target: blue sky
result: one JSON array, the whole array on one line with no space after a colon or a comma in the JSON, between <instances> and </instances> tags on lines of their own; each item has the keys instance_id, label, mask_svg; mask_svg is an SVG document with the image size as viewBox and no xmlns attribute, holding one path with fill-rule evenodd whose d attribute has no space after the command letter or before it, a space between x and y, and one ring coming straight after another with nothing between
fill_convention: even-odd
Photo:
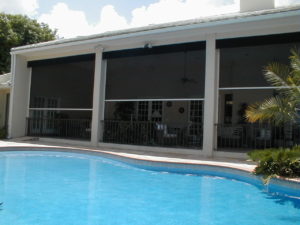
<instances>
[{"instance_id":1,"label":"blue sky","mask_svg":"<svg viewBox=\"0 0 300 225\"><path fill-rule=\"evenodd\" d=\"M0 11L15 14L24 14L41 22L47 23L50 27L58 30L58 34L60 38L66 38L93 34L108 31L149 25L182 20L239 12L239 4L240 0L0 0ZM278 7L300 4L300 0L275 0L275 6Z\"/></svg>"}]
</instances>

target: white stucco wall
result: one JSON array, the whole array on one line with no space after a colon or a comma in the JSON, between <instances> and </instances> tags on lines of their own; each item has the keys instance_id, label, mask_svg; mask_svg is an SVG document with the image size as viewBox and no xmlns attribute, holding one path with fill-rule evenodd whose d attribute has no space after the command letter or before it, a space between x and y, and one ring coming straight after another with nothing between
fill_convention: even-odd
<instances>
[{"instance_id":1,"label":"white stucco wall","mask_svg":"<svg viewBox=\"0 0 300 225\"><path fill-rule=\"evenodd\" d=\"M12 100L10 106L9 120L8 133L8 137L12 138L17 137L25 136L26 126L26 119L28 107L29 94L30 87L29 89L30 81L30 70L27 66L27 61L25 57L20 55L16 55L12 54L12 83L11 98Z\"/></svg>"},{"instance_id":2,"label":"white stucco wall","mask_svg":"<svg viewBox=\"0 0 300 225\"><path fill-rule=\"evenodd\" d=\"M171 124L173 127L180 128L184 128L187 124L189 116L188 114L189 112L189 103L186 101L173 101L171 107L167 107L166 104L166 102L163 102L163 119L162 117L163 122L167 124ZM181 113L179 112L179 108L183 108L185 112Z\"/></svg>"}]
</instances>

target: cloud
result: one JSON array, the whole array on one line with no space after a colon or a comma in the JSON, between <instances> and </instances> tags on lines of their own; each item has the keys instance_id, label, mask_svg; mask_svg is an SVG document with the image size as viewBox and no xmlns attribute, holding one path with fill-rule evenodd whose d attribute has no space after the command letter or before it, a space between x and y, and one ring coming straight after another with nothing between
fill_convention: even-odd
<instances>
[{"instance_id":1,"label":"cloud","mask_svg":"<svg viewBox=\"0 0 300 225\"><path fill-rule=\"evenodd\" d=\"M53 28L58 29L58 33L60 37L72 37L80 35L88 35L92 33L93 32L92 28L88 23L84 12L82 11L71 10L66 3L57 3L48 14L43 14L37 19L41 22L47 23L51 28Z\"/></svg>"},{"instance_id":2,"label":"cloud","mask_svg":"<svg viewBox=\"0 0 300 225\"><path fill-rule=\"evenodd\" d=\"M129 21L124 17L120 16L112 5L106 5L101 9L99 19L96 24L88 24L84 11L73 10L65 3L57 3L49 13L41 15L38 19L41 22L47 23L52 28L58 29L58 36L66 38L96 33L127 28L174 21L189 19L193 18L238 11L238 6L235 2L239 0L160 0L157 2L149 5L134 9L132 12L132 17Z\"/></svg>"},{"instance_id":3,"label":"cloud","mask_svg":"<svg viewBox=\"0 0 300 225\"><path fill-rule=\"evenodd\" d=\"M94 30L95 32L100 31L108 31L126 28L129 26L125 17L120 16L112 5L107 5L103 7L100 14L100 18L99 22L95 27L94 25Z\"/></svg>"},{"instance_id":4,"label":"cloud","mask_svg":"<svg viewBox=\"0 0 300 225\"><path fill-rule=\"evenodd\" d=\"M0 3L0 12L3 12L13 14L24 14L29 16L33 16L37 14L37 10L39 6L38 4L38 0L1 0Z\"/></svg>"},{"instance_id":5,"label":"cloud","mask_svg":"<svg viewBox=\"0 0 300 225\"><path fill-rule=\"evenodd\" d=\"M76 10L70 9L66 3L57 3L49 13L41 15L38 19L41 22L48 23L50 27L58 29L58 35L65 38L93 34L108 31L141 26L146 26L150 24L155 24L204 17L229 13L238 12L239 10L239 0L156 0L158 1L148 5L133 9L130 20L120 16L112 5L105 5L99 12L99 18L97 22L93 24L88 23L84 12ZM300 0L276 0L276 6L285 6L300 3Z\"/></svg>"},{"instance_id":6,"label":"cloud","mask_svg":"<svg viewBox=\"0 0 300 225\"><path fill-rule=\"evenodd\" d=\"M43 14L37 19L41 22L47 23L51 28L58 30L59 37L69 38L72 37L86 35L124 28L129 27L124 17L119 16L112 5L107 5L103 7L100 13L99 22L95 24L89 24L85 15L84 11L74 10L70 9L66 3L57 3L48 14Z\"/></svg>"},{"instance_id":7,"label":"cloud","mask_svg":"<svg viewBox=\"0 0 300 225\"><path fill-rule=\"evenodd\" d=\"M157 2L149 5L148 7L144 6L133 10L132 15L131 25L134 26L144 26L142 25L161 23L182 20L204 17L214 15L236 12L239 10L238 0L200 0L202 1L196 0L161 0Z\"/></svg>"}]
</instances>

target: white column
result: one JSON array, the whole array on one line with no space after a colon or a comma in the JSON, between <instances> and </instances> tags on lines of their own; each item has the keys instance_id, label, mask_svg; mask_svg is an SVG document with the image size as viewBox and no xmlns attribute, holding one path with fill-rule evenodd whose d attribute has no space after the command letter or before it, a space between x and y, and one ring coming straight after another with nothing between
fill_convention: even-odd
<instances>
[{"instance_id":1,"label":"white column","mask_svg":"<svg viewBox=\"0 0 300 225\"><path fill-rule=\"evenodd\" d=\"M30 114L30 109L29 111L30 105L30 93L31 89L32 73L32 67L28 68L29 70L29 77L28 88L29 92L27 102L27 107L26 118L29 118Z\"/></svg>"},{"instance_id":2,"label":"white column","mask_svg":"<svg viewBox=\"0 0 300 225\"><path fill-rule=\"evenodd\" d=\"M216 129L215 125L216 121L218 98L218 77L219 57L219 53L216 49L216 42L215 35L211 35L207 36L206 43L206 59L205 82L205 88L204 111L204 115L203 138L203 154L208 157L213 156L213 151L215 147L216 135Z\"/></svg>"},{"instance_id":3,"label":"white column","mask_svg":"<svg viewBox=\"0 0 300 225\"><path fill-rule=\"evenodd\" d=\"M18 55L12 54L11 64L12 82L11 96L10 103L9 111L8 134L9 138L21 137L26 135L26 119L28 107L28 99L30 94L30 90L29 86L30 82L30 70L27 66L27 61L25 57Z\"/></svg>"},{"instance_id":4,"label":"white column","mask_svg":"<svg viewBox=\"0 0 300 225\"><path fill-rule=\"evenodd\" d=\"M97 146L98 142L101 141L103 132L102 128L103 128L101 121L104 120L104 116L105 96L105 91L106 69L106 60L102 60L102 55L103 49L98 47L95 52L96 53L95 62L94 88L93 95L93 110L92 114L91 135L91 143L93 146Z\"/></svg>"}]
</instances>

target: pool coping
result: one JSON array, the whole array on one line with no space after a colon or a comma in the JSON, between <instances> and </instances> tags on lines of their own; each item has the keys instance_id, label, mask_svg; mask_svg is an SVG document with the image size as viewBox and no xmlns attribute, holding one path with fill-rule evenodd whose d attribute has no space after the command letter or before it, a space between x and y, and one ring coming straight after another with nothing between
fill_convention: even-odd
<instances>
[{"instance_id":1,"label":"pool coping","mask_svg":"<svg viewBox=\"0 0 300 225\"><path fill-rule=\"evenodd\" d=\"M217 166L227 168L235 169L251 173L255 167L255 164L249 165L251 164L242 164L240 160L233 160L221 158L209 158L201 157L201 159L179 158L172 156L163 156L159 154L154 154L157 152L149 152L149 155L139 154L134 151L120 151L117 149L107 149L103 150L95 147L75 146L58 145L38 144L26 144L23 145L21 144L16 145L0 146L0 152L4 149L8 151L12 151L17 147L19 151L25 148L27 152L29 148L41 149L45 148L50 149L62 149L64 150L85 152L106 154L121 157L132 159L152 162L165 163L185 164L192 165L198 165ZM140 153L146 153L145 151Z\"/></svg>"},{"instance_id":2,"label":"pool coping","mask_svg":"<svg viewBox=\"0 0 300 225\"><path fill-rule=\"evenodd\" d=\"M134 160L137 162L142 162L149 165L154 163L158 165L160 164L179 165L185 167L201 166L212 167L217 167L215 168L230 170L234 173L234 171L242 173L247 176L257 180L261 180L260 176L257 176L252 173L256 165L255 163L249 161L246 163L240 160L226 158L205 158L203 157L195 159L185 158L180 158L176 157L176 154L166 154L159 154L156 152L145 152L127 151L115 149L99 149L99 147L94 147L67 145L55 145L47 143L34 144L30 143L12 142L6 142L0 141L0 151L22 151L26 151L30 150L37 151L45 151L54 150L62 152L73 152L82 153L97 154L109 156L116 157L122 161ZM297 178L295 179L280 177L276 177L271 180L270 184L281 185L286 186L293 189L300 189L300 179Z\"/></svg>"}]
</instances>

